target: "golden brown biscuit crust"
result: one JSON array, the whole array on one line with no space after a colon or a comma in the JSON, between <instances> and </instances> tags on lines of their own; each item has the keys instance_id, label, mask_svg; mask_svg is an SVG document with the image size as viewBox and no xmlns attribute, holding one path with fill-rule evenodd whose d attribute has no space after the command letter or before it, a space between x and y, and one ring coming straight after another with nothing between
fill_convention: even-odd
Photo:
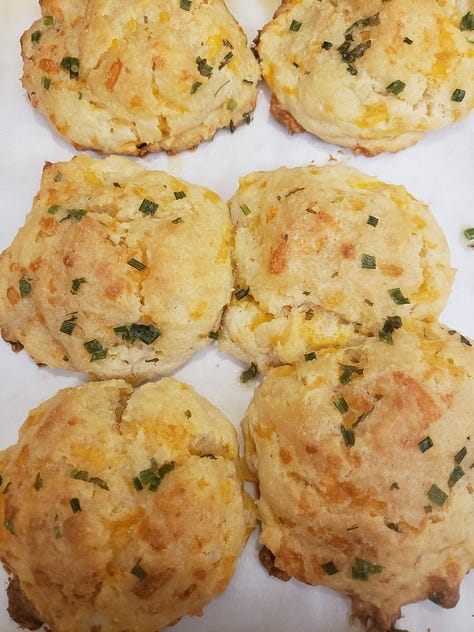
<instances>
[{"instance_id":1,"label":"golden brown biscuit crust","mask_svg":"<svg viewBox=\"0 0 474 632\"><path fill-rule=\"evenodd\" d=\"M230 300L232 276L229 248L231 226L225 204L210 190L181 181L163 172L149 171L127 159L118 157L96 160L82 154L65 163L46 164L40 190L34 201L32 210L12 244L0 257L0 324L4 339L16 345L22 344L37 362L60 368L83 371L97 378L123 377L135 382L167 373L183 363L197 350L210 343L209 333L217 329L223 307Z\"/></svg>"},{"instance_id":2,"label":"golden brown biscuit crust","mask_svg":"<svg viewBox=\"0 0 474 632\"><path fill-rule=\"evenodd\" d=\"M203 607L226 587L252 525L253 510L237 473L238 446L234 427L216 408L186 385L168 377L135 390L124 381L104 381L64 390L34 410L20 430L19 442L0 455L3 489L0 512L5 526L0 535L0 556L7 569L18 577L23 591L53 632L88 632L92 629L153 632L175 622L186 614L201 614Z\"/></svg>"},{"instance_id":3,"label":"golden brown biscuit crust","mask_svg":"<svg viewBox=\"0 0 474 632\"><path fill-rule=\"evenodd\" d=\"M27 30L21 40L24 65L23 83L33 106L45 114L57 131L79 149L90 148L101 152L139 155L164 150L172 154L195 147L204 140L210 140L218 129L226 127L234 128L244 121L249 122L256 101L259 67L247 45L245 34L228 11L223 0L165 0L123 3L118 0L69 0L65 2L42 0L42 17Z\"/></svg>"},{"instance_id":4,"label":"golden brown biscuit crust","mask_svg":"<svg viewBox=\"0 0 474 632\"><path fill-rule=\"evenodd\" d=\"M373 623L377 630L391 630L403 604L428 598L450 608L458 602L460 581L474 563L474 536L472 519L473 433L474 354L471 341L438 325L422 325L408 322L393 334L392 344L374 337L351 349L322 351L314 361L271 369L257 389L243 422L248 465L259 478L259 515L262 522L261 542L273 552L277 568L309 584L328 586L352 597L354 614Z\"/></svg>"},{"instance_id":5,"label":"golden brown biscuit crust","mask_svg":"<svg viewBox=\"0 0 474 632\"><path fill-rule=\"evenodd\" d=\"M474 106L474 59L468 21L456 1L418 0L408 4L402 0L369 0L345 0L314 2L310 0L284 0L274 17L260 32L257 44L258 55L262 62L262 73L275 97L272 103L273 114L294 133L296 124L326 141L353 148L356 152L372 156L384 151L397 151L417 142L425 132L440 128L467 115Z\"/></svg>"}]
</instances>

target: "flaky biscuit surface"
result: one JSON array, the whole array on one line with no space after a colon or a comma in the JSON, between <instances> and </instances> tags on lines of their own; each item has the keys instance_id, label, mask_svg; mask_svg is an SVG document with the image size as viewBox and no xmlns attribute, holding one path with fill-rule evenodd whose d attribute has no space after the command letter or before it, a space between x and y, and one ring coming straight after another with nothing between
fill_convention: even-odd
<instances>
[{"instance_id":1,"label":"flaky biscuit surface","mask_svg":"<svg viewBox=\"0 0 474 632\"><path fill-rule=\"evenodd\" d=\"M42 0L42 15L22 37L22 53L24 61L23 84L34 107L44 113L58 132L79 148L88 148L103 152L140 155L162 150L174 153L197 146L201 141L211 139L219 127L233 128L246 119L248 123L257 98L258 64L247 46L246 37L222 0L131 1L125 4L117 0L90 0L59 2L55 0Z\"/></svg>"}]
</instances>

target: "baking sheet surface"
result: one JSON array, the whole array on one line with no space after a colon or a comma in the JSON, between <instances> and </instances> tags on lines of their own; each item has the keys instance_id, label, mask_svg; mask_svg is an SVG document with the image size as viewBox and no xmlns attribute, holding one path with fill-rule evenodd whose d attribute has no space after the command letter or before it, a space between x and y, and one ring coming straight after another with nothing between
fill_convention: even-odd
<instances>
[{"instance_id":1,"label":"baking sheet surface","mask_svg":"<svg viewBox=\"0 0 474 632\"><path fill-rule=\"evenodd\" d=\"M321 165L335 159L356 167L387 182L404 185L413 195L428 204L445 233L457 273L452 294L442 317L444 323L474 338L474 248L469 248L463 234L464 229L474 225L474 112L465 120L428 135L417 145L397 154L366 158L324 143L308 134L291 136L269 116L269 94L261 84L258 104L252 124L238 128L232 136L228 130L219 131L213 141L177 156L156 155L140 160L148 168L163 169L178 177L213 189L226 200L237 190L239 177L251 172L312 163ZM42 115L33 110L20 83L22 72L19 41L21 35L41 13L36 0L0 1L0 22L3 28L0 43L0 194L1 205L0 250L6 248L23 222L38 189L44 161L68 160L77 152L54 132ZM268 576L257 560L257 535L255 531L242 555L236 573L227 590L205 609L203 618L186 618L173 628L174 632L352 632L360 629L349 624L349 600L327 589L306 586L294 580L285 583ZM63 387L76 385L85 381L81 375L37 367L25 352L14 354L6 343L0 341L0 450L16 441L17 431L31 409ZM191 384L227 415L237 428L252 394L252 385L243 385L238 381L244 365L219 352L213 347L199 353L174 375ZM445 610L428 601L403 608L399 626L410 632L474 632L474 571L462 583L460 601L455 609ZM227 0L228 6L240 22L251 41L279 4L278 0ZM6 575L0 573L0 632L13 632L19 629L9 618L5 593Z\"/></svg>"}]
</instances>

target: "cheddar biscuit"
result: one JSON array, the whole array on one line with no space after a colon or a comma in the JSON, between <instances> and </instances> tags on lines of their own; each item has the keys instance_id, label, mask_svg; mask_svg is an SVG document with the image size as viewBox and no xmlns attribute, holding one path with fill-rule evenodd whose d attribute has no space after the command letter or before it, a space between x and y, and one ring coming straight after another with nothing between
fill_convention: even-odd
<instances>
[{"instance_id":1,"label":"cheddar biscuit","mask_svg":"<svg viewBox=\"0 0 474 632\"><path fill-rule=\"evenodd\" d=\"M244 121L249 122L256 101L259 67L247 44L243 31L228 11L223 0L134 0L126 3L116 0L83 0L75 1L41 0L42 18L33 23L21 39L24 68L22 81L33 106L45 115L56 130L77 148L86 148L108 153L141 155L162 150L174 153L197 146L201 141L210 140L218 129L229 126L231 130Z\"/></svg>"},{"instance_id":2,"label":"cheddar biscuit","mask_svg":"<svg viewBox=\"0 0 474 632\"><path fill-rule=\"evenodd\" d=\"M474 482L474 428L472 412L474 404L474 354L471 340L437 324L402 325L388 338L373 337L349 349L321 351L314 361L272 369L258 386L243 422L248 465L258 478L258 512L262 525L261 542L272 552L277 569L308 584L327 586L351 597L353 612L365 621L370 620L376 630L392 630L402 605L428 598L446 607L453 607L459 598L459 586L465 573L474 566L474 532L472 490Z\"/></svg>"},{"instance_id":3,"label":"cheddar biscuit","mask_svg":"<svg viewBox=\"0 0 474 632\"><path fill-rule=\"evenodd\" d=\"M100 379L119 377L135 382L165 374L184 363L194 352L210 343L209 333L218 329L222 310L231 296L232 274L229 250L231 226L225 204L210 190L178 180L163 172L147 170L125 158L115 157L96 161L83 154L65 163L46 164L39 192L24 225L0 258L0 323L2 336L16 348L23 346L36 362L54 367L81 371Z\"/></svg>"},{"instance_id":4,"label":"cheddar biscuit","mask_svg":"<svg viewBox=\"0 0 474 632\"><path fill-rule=\"evenodd\" d=\"M214 407L190 387L169 377L135 390L123 380L91 382L81 387L65 389L32 411L20 430L18 443L0 454L2 476L0 558L23 592L24 618L29 609L54 632L89 632L93 630L152 632L177 622L184 615L200 615L205 605L226 588L253 524L254 510L237 473L238 445L234 426Z\"/></svg>"},{"instance_id":5,"label":"cheddar biscuit","mask_svg":"<svg viewBox=\"0 0 474 632\"><path fill-rule=\"evenodd\" d=\"M310 0L284 0L274 17L261 31L257 48L262 64L262 73L272 92L271 111L292 133L307 130L325 141L352 148L369 156L387 151L394 152L416 143L425 133L445 126L466 116L474 106L474 56L472 50L472 31L474 27L474 17L467 3L437 0L418 0L408 3L403 0L323 0L317 3Z\"/></svg>"},{"instance_id":6,"label":"cheddar biscuit","mask_svg":"<svg viewBox=\"0 0 474 632\"><path fill-rule=\"evenodd\" d=\"M262 372L272 365L300 361L320 348L350 344L359 337L378 331L387 317L396 315L426 320L437 319L449 295L453 277L446 240L427 206L414 198L402 187L384 183L355 169L339 165L318 167L312 166L253 173L241 179L239 188L229 204L236 235L234 248L235 292L223 319L219 347L246 361L255 362Z\"/></svg>"}]
</instances>

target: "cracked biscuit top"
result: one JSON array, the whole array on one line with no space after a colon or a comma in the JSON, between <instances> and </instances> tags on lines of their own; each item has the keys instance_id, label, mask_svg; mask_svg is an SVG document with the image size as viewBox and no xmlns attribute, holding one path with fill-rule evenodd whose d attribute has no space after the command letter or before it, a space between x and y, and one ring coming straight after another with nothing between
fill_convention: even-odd
<instances>
[{"instance_id":1,"label":"cracked biscuit top","mask_svg":"<svg viewBox=\"0 0 474 632\"><path fill-rule=\"evenodd\" d=\"M11 245L0 257L0 325L3 338L17 349L23 345L36 362L58 368L78 370L98 378L122 377L137 382L167 373L183 363L197 350L212 342L208 335L218 328L222 310L231 297L232 275L228 244L231 237L231 226L225 204L210 190L183 182L163 172L149 171L125 158L117 156L98 161L82 155L64 163L46 164L39 192L34 201L32 210Z\"/></svg>"},{"instance_id":2,"label":"cracked biscuit top","mask_svg":"<svg viewBox=\"0 0 474 632\"><path fill-rule=\"evenodd\" d=\"M93 630L118 630L129 632L153 632L178 621L183 615L200 615L205 605L226 588L254 521L253 503L245 493L237 470L238 444L234 426L213 406L190 387L169 377L136 389L123 380L101 381L63 390L33 410L19 432L19 442L0 454L2 480L0 558L15 577L18 591L10 591L10 612L36 618L54 632L89 632ZM21 605L17 597L23 593Z\"/></svg>"},{"instance_id":3,"label":"cracked biscuit top","mask_svg":"<svg viewBox=\"0 0 474 632\"><path fill-rule=\"evenodd\" d=\"M272 369L258 386L243 422L246 439L246 457L251 470L257 475L259 492L258 511L262 524L261 542L273 553L278 570L312 585L324 585L352 597L353 612L365 621L371 620L374 630L392 630L402 605L428 598L445 607L454 607L459 597L460 582L474 563L473 487L474 483L474 351L471 341L457 332L434 324L405 322L388 338L371 337L351 348L322 350L312 361Z\"/></svg>"},{"instance_id":4,"label":"cracked biscuit top","mask_svg":"<svg viewBox=\"0 0 474 632\"><path fill-rule=\"evenodd\" d=\"M274 17L261 31L258 44L258 53L262 62L262 73L272 92L272 113L293 132L308 130L325 141L342 145L371 156L386 151L394 152L416 143L425 132L440 128L467 115L474 106L474 6L469 2L462 3L455 0L389 0L321 0L284 0Z\"/></svg>"},{"instance_id":5,"label":"cracked biscuit top","mask_svg":"<svg viewBox=\"0 0 474 632\"><path fill-rule=\"evenodd\" d=\"M453 276L447 243L441 230L427 206L410 195L404 187L384 183L355 169L341 165L282 168L269 172L257 172L241 178L239 189L230 201L231 218L235 227L234 265L236 290L223 318L220 347L242 359L256 363L262 372L271 365L298 362L322 347L351 344L358 335L372 333L382 329L387 318L397 316L431 321L439 315L450 293Z\"/></svg>"},{"instance_id":6,"label":"cracked biscuit top","mask_svg":"<svg viewBox=\"0 0 474 632\"><path fill-rule=\"evenodd\" d=\"M249 122L257 98L258 64L248 47L245 35L227 9L223 0L151 0L122 2L118 0L41 0L42 17L25 32L21 40L24 65L23 84L34 107L44 113L58 132L78 148L88 148L107 153L141 155L162 150L172 153L195 147L203 140L210 140L218 129L229 126L231 130L243 121Z\"/></svg>"}]
</instances>

